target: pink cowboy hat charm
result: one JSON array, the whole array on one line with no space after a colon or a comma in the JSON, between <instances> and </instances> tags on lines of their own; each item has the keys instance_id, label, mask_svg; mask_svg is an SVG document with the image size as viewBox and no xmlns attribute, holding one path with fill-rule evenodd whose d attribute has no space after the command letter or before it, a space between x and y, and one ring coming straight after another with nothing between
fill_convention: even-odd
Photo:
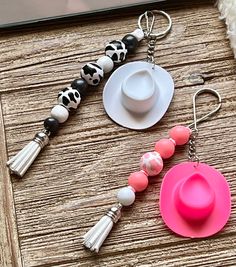
<instances>
[{"instance_id":1,"label":"pink cowboy hat charm","mask_svg":"<svg viewBox=\"0 0 236 267\"><path fill-rule=\"evenodd\" d=\"M160 213L166 225L174 232L184 237L199 238L207 237L213 235L218 232L224 227L228 220L231 212L231 198L229 186L224 176L218 171L212 167L203 163L189 162L185 162L172 167L166 174L161 185L160 200Z\"/></svg>"}]
</instances>

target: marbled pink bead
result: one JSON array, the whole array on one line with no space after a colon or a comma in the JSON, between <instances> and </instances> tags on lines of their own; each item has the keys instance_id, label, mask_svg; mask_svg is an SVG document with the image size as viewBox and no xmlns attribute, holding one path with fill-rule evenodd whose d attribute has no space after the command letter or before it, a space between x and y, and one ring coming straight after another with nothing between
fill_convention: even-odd
<instances>
[{"instance_id":1,"label":"marbled pink bead","mask_svg":"<svg viewBox=\"0 0 236 267\"><path fill-rule=\"evenodd\" d=\"M148 176L155 176L161 172L163 168L163 161L159 153L155 152L148 152L146 153L141 157L140 164L141 169L146 172Z\"/></svg>"},{"instance_id":2,"label":"marbled pink bead","mask_svg":"<svg viewBox=\"0 0 236 267\"><path fill-rule=\"evenodd\" d=\"M169 158L173 155L175 151L175 147L174 142L169 139L162 139L157 142L156 141L155 147L155 151L159 153L163 159L165 159Z\"/></svg>"},{"instance_id":3,"label":"marbled pink bead","mask_svg":"<svg viewBox=\"0 0 236 267\"><path fill-rule=\"evenodd\" d=\"M146 189L148 185L148 178L146 174L142 171L137 172L131 173L128 179L128 183L136 192L140 192Z\"/></svg>"},{"instance_id":4,"label":"marbled pink bead","mask_svg":"<svg viewBox=\"0 0 236 267\"><path fill-rule=\"evenodd\" d=\"M179 125L174 127L169 131L169 135L176 143L176 145L183 145L187 143L188 143L191 133L191 132L190 128L183 126Z\"/></svg>"}]
</instances>

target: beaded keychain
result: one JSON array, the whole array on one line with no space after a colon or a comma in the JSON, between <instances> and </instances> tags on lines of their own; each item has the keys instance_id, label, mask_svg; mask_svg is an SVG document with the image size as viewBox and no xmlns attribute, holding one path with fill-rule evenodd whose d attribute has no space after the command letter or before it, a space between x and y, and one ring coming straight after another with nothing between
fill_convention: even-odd
<instances>
[{"instance_id":1,"label":"beaded keychain","mask_svg":"<svg viewBox=\"0 0 236 267\"><path fill-rule=\"evenodd\" d=\"M143 31L142 27L123 37L121 41L112 41L105 46L105 55L98 59L96 63L94 62L87 63L80 71L81 78L74 80L69 87L62 90L58 95L58 104L51 109L51 116L44 120L44 129L35 135L34 139L27 145L16 155L7 162L9 169L15 174L21 177L23 176L34 161L40 152L49 142L49 136L56 134L59 128L59 124L63 123L68 119L70 112L77 109L81 101L86 95L89 86L95 87L99 84L106 73L111 72L115 64L121 63L126 59L126 55L134 52L137 47L139 42L145 37L153 45L149 46L148 58L153 61L154 44L153 46L154 39L162 37L168 33L171 27L171 23L168 27L167 31L155 37L150 35L154 24L154 14L153 19L151 26L147 25L151 30L147 32ZM150 10L139 17L141 17L153 14ZM156 11L163 15L163 14L171 21L168 15L162 11Z\"/></svg>"},{"instance_id":2,"label":"beaded keychain","mask_svg":"<svg viewBox=\"0 0 236 267\"><path fill-rule=\"evenodd\" d=\"M140 192L146 189L148 185L148 176L156 176L163 170L163 159L167 159L174 155L175 150L175 146L184 145L189 142L189 162L179 164L171 169L164 178L161 190L160 205L161 213L165 223L175 232L184 236L193 237L205 237L213 234L221 230L226 223L229 217L231 204L229 187L223 175L213 168L206 164L200 163L196 153L195 141L197 134L197 124L205 120L218 111L221 106L221 98L216 90L205 88L197 91L193 98L194 122L188 126L175 126L169 132L169 139L162 139L155 144L155 151L146 153L141 157L140 164L140 171L132 173L128 179L128 186L120 189L117 194L118 204L109 209L96 225L87 232L83 237L83 245L92 251L98 252L113 226L121 217L121 210L123 206L129 206L133 204L135 200L135 192ZM219 104L217 108L199 119L196 118L196 106L195 108L196 97L204 92L212 94L218 98ZM178 185L180 188L179 194L171 194L169 184L172 186L172 193ZM176 183L182 179L183 184ZM217 224L217 220L216 214L219 218Z\"/></svg>"}]
</instances>

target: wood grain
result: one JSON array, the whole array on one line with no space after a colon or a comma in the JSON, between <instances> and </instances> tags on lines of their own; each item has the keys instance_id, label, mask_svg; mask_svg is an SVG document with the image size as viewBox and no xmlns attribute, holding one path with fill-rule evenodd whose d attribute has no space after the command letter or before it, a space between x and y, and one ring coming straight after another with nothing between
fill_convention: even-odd
<instances>
[{"instance_id":1,"label":"wood grain","mask_svg":"<svg viewBox=\"0 0 236 267\"><path fill-rule=\"evenodd\" d=\"M19 247L17 230L16 221L16 217L14 203L14 199L12 189L12 185L10 180L10 176L8 170L6 166L7 157L6 148L6 142L4 128L4 123L2 113L2 108L0 105L0 155L1 153L0 162L0 223L1 227L0 236L0 266L4 267L9 266L21 267L22 265L20 247Z\"/></svg>"},{"instance_id":2,"label":"wood grain","mask_svg":"<svg viewBox=\"0 0 236 267\"><path fill-rule=\"evenodd\" d=\"M224 23L218 19L219 14L212 1L184 2L178 5L173 1L162 6L173 18L173 30L167 37L157 43L155 56L156 62L169 71L174 78L176 87L174 99L166 115L159 124L146 131L132 131L122 128L110 121L102 107L102 89L107 79L97 88L91 90L79 109L64 125L57 136L53 138L23 179L12 178L19 239L23 265L27 267L44 267L59 266L63 267L88 266L114 267L119 266L135 267L170 266L236 266L236 184L235 180L236 142L236 126L235 122L236 108L236 99L235 62L226 35ZM116 191L126 184L129 173L138 169L139 158L143 153L152 149L156 140L166 136L169 128L180 123L187 124L192 121L192 107L191 98L194 92L204 86L212 87L219 91L223 99L223 105L221 111L209 121L201 124L197 148L200 159L220 170L226 176L231 186L233 203L231 218L222 232L209 239L194 240L177 237L166 228L161 220L158 208L158 201L161 178L168 169L175 164L186 160L187 154L186 148L179 148L173 158L165 162L165 167L158 179L151 179L149 188L143 193L137 194L137 199L132 208L127 208L98 255L93 255L81 247L81 236L103 215L104 211L116 201ZM56 96L58 91L79 75L79 70L86 62L95 60L104 53L104 45L107 41L119 38L136 28L138 14L144 11L137 8L128 12L121 17L117 14L78 21L70 19L70 24L63 23L37 26L23 30L17 29L0 36L0 77L1 81L0 90L8 154L11 156L27 143L42 126L42 121L49 115L50 109L56 102ZM215 101L213 97L207 95L198 100L198 105L201 115L213 107ZM134 56L130 57L128 61L145 59L147 47L144 41Z\"/></svg>"}]
</instances>

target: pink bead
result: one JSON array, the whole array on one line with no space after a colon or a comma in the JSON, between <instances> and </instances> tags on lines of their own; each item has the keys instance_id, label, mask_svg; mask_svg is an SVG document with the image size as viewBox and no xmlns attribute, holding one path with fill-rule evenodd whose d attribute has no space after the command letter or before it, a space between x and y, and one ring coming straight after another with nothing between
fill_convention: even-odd
<instances>
[{"instance_id":1,"label":"pink bead","mask_svg":"<svg viewBox=\"0 0 236 267\"><path fill-rule=\"evenodd\" d=\"M187 143L188 143L191 134L191 130L187 127L179 125L174 127L169 131L169 135L176 143L176 145L183 145Z\"/></svg>"},{"instance_id":2,"label":"pink bead","mask_svg":"<svg viewBox=\"0 0 236 267\"><path fill-rule=\"evenodd\" d=\"M161 172L163 168L163 161L160 155L160 154L155 151L153 152L148 152L146 153L141 157L140 164L141 169L146 172L148 176L155 176Z\"/></svg>"},{"instance_id":3,"label":"pink bead","mask_svg":"<svg viewBox=\"0 0 236 267\"><path fill-rule=\"evenodd\" d=\"M140 171L138 172L131 173L131 174L128 179L128 183L136 192L140 192L146 189L148 185L148 177L143 173L145 172Z\"/></svg>"},{"instance_id":4,"label":"pink bead","mask_svg":"<svg viewBox=\"0 0 236 267\"><path fill-rule=\"evenodd\" d=\"M171 157L174 153L175 151L175 146L173 142L169 139L162 139L157 142L156 141L155 147L155 151L156 151L160 154L162 158L166 159Z\"/></svg>"}]
</instances>

